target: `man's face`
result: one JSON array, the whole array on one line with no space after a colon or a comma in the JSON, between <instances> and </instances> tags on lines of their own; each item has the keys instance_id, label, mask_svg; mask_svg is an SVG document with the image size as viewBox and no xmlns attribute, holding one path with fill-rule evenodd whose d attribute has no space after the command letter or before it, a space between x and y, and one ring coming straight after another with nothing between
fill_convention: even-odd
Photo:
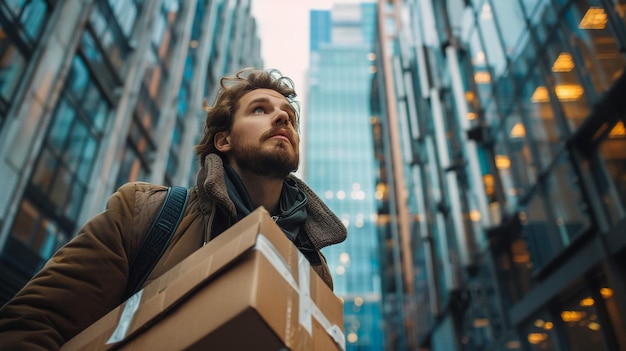
<instances>
[{"instance_id":1,"label":"man's face","mask_svg":"<svg viewBox=\"0 0 626 351\"><path fill-rule=\"evenodd\" d=\"M284 178L288 173L297 169L299 162L299 136L296 129L296 114L286 98L276 91L269 89L256 89L241 97L233 119L233 124L230 132L217 133L216 138L216 148L226 154L230 165L243 171L250 172L258 175L276 178Z\"/></svg>"}]
</instances>

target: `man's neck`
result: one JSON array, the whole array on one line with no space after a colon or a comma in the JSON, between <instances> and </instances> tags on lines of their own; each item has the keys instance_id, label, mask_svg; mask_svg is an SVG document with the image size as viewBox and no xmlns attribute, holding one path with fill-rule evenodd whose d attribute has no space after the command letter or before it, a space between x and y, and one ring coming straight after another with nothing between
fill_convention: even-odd
<instances>
[{"instance_id":1,"label":"man's neck","mask_svg":"<svg viewBox=\"0 0 626 351\"><path fill-rule=\"evenodd\" d=\"M276 213L278 209L283 183L282 179L263 176L244 171L236 165L231 165L243 183L244 184L254 208L262 206L271 213Z\"/></svg>"}]
</instances>

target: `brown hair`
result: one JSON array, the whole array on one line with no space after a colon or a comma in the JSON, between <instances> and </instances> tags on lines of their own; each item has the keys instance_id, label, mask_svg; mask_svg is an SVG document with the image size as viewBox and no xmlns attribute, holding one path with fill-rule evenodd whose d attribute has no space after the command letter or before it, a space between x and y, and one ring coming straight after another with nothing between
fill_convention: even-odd
<instances>
[{"instance_id":1,"label":"brown hair","mask_svg":"<svg viewBox=\"0 0 626 351\"><path fill-rule=\"evenodd\" d=\"M214 146L214 139L216 134L223 131L228 131L232 127L233 117L239 106L239 99L249 92L258 89L271 89L276 91L287 98L295 113L299 123L299 103L295 100L296 94L293 81L289 77L283 76L281 72L275 69L263 70L259 70L252 68L245 68L236 73L234 76L229 76L223 77L220 81L221 88L217 95L213 106L204 106L207 113L204 130L204 136L201 142L195 148L196 154L199 156L201 165L204 166L205 159L208 154L213 153L223 156Z\"/></svg>"}]
</instances>

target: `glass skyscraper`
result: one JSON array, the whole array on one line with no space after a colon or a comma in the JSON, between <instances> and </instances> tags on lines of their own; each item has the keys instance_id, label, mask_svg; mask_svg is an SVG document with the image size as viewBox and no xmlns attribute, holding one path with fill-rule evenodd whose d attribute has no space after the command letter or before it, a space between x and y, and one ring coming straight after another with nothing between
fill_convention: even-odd
<instances>
[{"instance_id":1,"label":"glass skyscraper","mask_svg":"<svg viewBox=\"0 0 626 351\"><path fill-rule=\"evenodd\" d=\"M369 100L374 63L373 44L375 31L376 7L374 3L364 4L340 4L333 6L331 10L315 10L310 12L311 34L310 71L308 75L308 92L303 130L304 136L304 177L312 188L342 220L348 230L346 242L323 249L334 279L334 291L344 302L347 350L383 350L382 313L380 282L380 266L378 261L377 210L376 190L374 181L376 165L373 153L373 142Z\"/></svg>"},{"instance_id":2,"label":"glass skyscraper","mask_svg":"<svg viewBox=\"0 0 626 351\"><path fill-rule=\"evenodd\" d=\"M382 156L379 165L380 189L385 189L379 218L388 214L389 226L380 229L394 244L381 259L388 268L382 278L382 296L397 296L393 308L385 309L385 320L403 331L395 342L387 337L387 350L426 349L436 351L473 350L626 350L626 177L625 91L626 3L622 0L398 0L378 3L377 67L372 90L373 113L380 133L375 134L376 153Z\"/></svg>"}]
</instances>

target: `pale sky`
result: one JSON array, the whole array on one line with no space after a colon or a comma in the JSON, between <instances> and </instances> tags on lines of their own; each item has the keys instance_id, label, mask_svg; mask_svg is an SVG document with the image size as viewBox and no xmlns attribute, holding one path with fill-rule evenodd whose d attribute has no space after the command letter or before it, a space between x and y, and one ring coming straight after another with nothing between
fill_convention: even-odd
<instances>
[{"instance_id":1,"label":"pale sky","mask_svg":"<svg viewBox=\"0 0 626 351\"><path fill-rule=\"evenodd\" d=\"M309 61L309 10L314 9L331 9L334 3L357 3L374 2L371 0L252 0L252 12L257 21L262 53L266 68L277 68L285 75L293 79L300 99L304 97L306 83L305 79Z\"/></svg>"}]
</instances>

